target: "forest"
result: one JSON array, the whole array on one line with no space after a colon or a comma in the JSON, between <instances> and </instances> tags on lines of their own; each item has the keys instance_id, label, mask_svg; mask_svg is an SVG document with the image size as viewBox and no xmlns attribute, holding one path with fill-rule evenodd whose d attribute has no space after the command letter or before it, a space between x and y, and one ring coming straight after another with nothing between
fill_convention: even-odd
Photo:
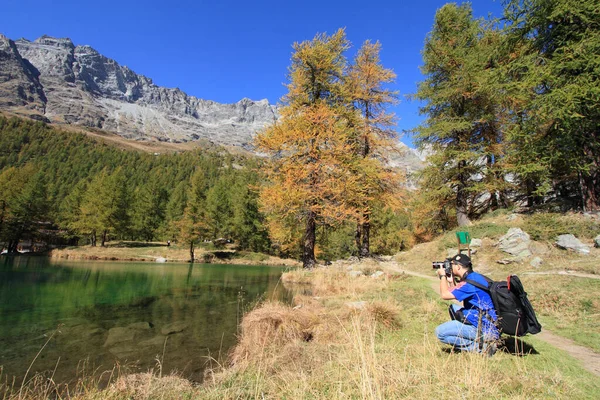
<instances>
[{"instance_id":1,"label":"forest","mask_svg":"<svg viewBox=\"0 0 600 400\"><path fill-rule=\"evenodd\" d=\"M0 117L0 187L0 239L6 250L15 251L20 240L32 239L49 244L83 244L103 246L108 240L177 241L186 245L223 238L230 239L241 249L287 256L297 256L299 248L282 249L270 239L263 214L259 210L258 195L259 171L264 160L254 157L233 155L220 148L172 153L155 154L122 149L100 142L81 133L65 132L45 124L24 119ZM324 257L346 256L351 254L352 235L344 244L343 234L324 229L318 234L325 250ZM376 248L385 254L387 246L383 243ZM391 218L382 213L382 220Z\"/></svg>"},{"instance_id":2,"label":"forest","mask_svg":"<svg viewBox=\"0 0 600 400\"><path fill-rule=\"evenodd\" d=\"M351 46L343 28L332 34L317 34L313 40L295 44L288 73L287 93L281 101L281 120L257 134L254 146L267 157L239 156L217 149L158 155L121 150L78 134L64 132L37 122L0 117L0 240L11 253L21 240L50 234L72 243L103 245L109 240L174 240L188 245L220 238L232 239L240 248L302 259L306 268L314 266L317 258L327 260L351 255L392 254L498 209L598 212L600 207L600 10L594 0L507 0L502 19L474 19L470 4L447 4L438 10L423 49L422 80L410 98L420 101L424 123L410 131L419 147L430 154L415 191L407 191L402 184L405 177L386 163L397 136L390 108L401 96L391 88L398 77L380 62L381 43L367 41L348 59Z\"/></svg>"}]
</instances>

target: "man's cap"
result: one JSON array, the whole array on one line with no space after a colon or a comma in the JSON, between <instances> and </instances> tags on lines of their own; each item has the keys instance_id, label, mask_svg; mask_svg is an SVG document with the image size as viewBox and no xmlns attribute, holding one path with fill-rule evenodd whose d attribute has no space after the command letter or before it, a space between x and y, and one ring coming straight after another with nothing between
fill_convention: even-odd
<instances>
[{"instance_id":1,"label":"man's cap","mask_svg":"<svg viewBox=\"0 0 600 400\"><path fill-rule=\"evenodd\" d=\"M452 262L459 264L465 267L470 268L472 265L470 257L466 255L460 253L452 257Z\"/></svg>"}]
</instances>

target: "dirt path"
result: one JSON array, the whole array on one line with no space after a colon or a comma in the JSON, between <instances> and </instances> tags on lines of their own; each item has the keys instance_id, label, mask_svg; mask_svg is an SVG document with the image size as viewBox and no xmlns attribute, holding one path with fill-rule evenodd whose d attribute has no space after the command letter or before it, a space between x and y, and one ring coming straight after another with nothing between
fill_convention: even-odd
<instances>
[{"instance_id":1,"label":"dirt path","mask_svg":"<svg viewBox=\"0 0 600 400\"><path fill-rule=\"evenodd\" d=\"M564 271L558 271L536 272L525 272L521 274L526 275L560 275L573 276L592 279L600 279L600 275L582 273L574 271L562 270Z\"/></svg>"},{"instance_id":2,"label":"dirt path","mask_svg":"<svg viewBox=\"0 0 600 400\"><path fill-rule=\"evenodd\" d=\"M559 336L545 329L541 333L537 334L536 337L566 352L573 357L581 361L584 368L597 376L600 376L600 354L594 352L588 348L576 344L573 340ZM388 270L395 273L406 274L430 280L432 282L431 287L435 292L439 292L439 284L438 279L429 275L419 273L401 269L393 262L386 262L381 265ZM600 279L597 275L574 273L567 271L560 271L556 272L542 273L545 274L554 274L578 276L595 279Z\"/></svg>"}]
</instances>

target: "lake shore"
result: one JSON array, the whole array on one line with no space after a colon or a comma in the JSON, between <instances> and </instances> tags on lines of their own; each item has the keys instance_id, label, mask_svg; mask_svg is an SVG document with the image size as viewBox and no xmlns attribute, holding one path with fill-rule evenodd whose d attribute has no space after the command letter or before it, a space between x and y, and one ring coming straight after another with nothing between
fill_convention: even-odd
<instances>
[{"instance_id":1,"label":"lake shore","mask_svg":"<svg viewBox=\"0 0 600 400\"><path fill-rule=\"evenodd\" d=\"M162 263L167 262L186 263L190 262L190 256L189 249L176 246L167 246L162 243L135 244L119 242L117 243L109 243L106 247L96 246L76 246L59 249L54 249L48 252L48 256L53 259L84 260L115 261L150 262L157 262ZM264 254L245 251L239 251L232 249L222 249L210 250L199 248L195 250L195 262L199 263L278 266L297 267L302 265L299 261L291 259L285 259Z\"/></svg>"}]
</instances>

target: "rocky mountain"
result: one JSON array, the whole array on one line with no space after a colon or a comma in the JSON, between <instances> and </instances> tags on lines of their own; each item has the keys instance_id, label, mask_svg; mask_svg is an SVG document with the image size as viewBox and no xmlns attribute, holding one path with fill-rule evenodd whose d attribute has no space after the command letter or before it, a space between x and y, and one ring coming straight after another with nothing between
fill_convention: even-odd
<instances>
[{"instance_id":1,"label":"rocky mountain","mask_svg":"<svg viewBox=\"0 0 600 400\"><path fill-rule=\"evenodd\" d=\"M129 139L180 142L204 139L217 144L240 146L247 146L255 132L278 119L277 109L266 100L255 101L243 99L233 104L223 104L190 96L180 90L161 87L154 84L151 79L138 74L99 53L90 46L75 46L71 40L43 36L33 42L25 39L13 41L0 34L0 108L18 112L53 122L79 125L107 130Z\"/></svg>"},{"instance_id":2,"label":"rocky mountain","mask_svg":"<svg viewBox=\"0 0 600 400\"><path fill-rule=\"evenodd\" d=\"M69 39L43 36L34 41L23 39L13 41L0 34L0 109L6 110L50 122L97 128L115 133L127 139L178 143L203 139L216 144L249 148L256 131L277 120L278 116L277 108L266 100L255 101L245 98L234 104L223 104L190 96L180 90L161 87L154 84L150 78L137 74L130 69L104 56L90 46L77 46ZM393 164L410 172L421 168L422 163L415 151L399 143L400 153L392 157Z\"/></svg>"}]
</instances>

